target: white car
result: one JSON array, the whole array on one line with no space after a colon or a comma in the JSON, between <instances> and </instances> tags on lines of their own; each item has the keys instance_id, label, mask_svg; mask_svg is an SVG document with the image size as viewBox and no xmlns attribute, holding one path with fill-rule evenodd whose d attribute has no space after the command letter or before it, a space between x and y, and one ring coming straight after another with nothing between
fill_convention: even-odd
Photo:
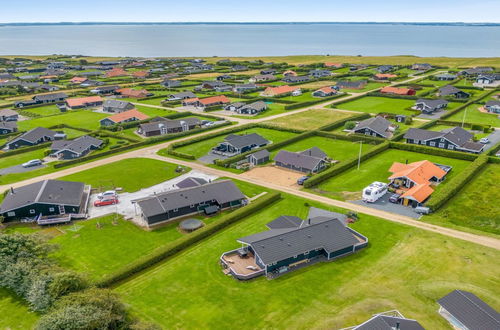
<instances>
[{"instance_id":1,"label":"white car","mask_svg":"<svg viewBox=\"0 0 500 330\"><path fill-rule=\"evenodd\" d=\"M107 199L110 198L116 198L117 196L117 194L115 190L109 190L98 194L97 197L97 198L101 200L105 198Z\"/></svg>"},{"instance_id":2,"label":"white car","mask_svg":"<svg viewBox=\"0 0 500 330\"><path fill-rule=\"evenodd\" d=\"M487 144L491 142L490 141L489 139L485 137L486 138L482 138L478 141L483 144Z\"/></svg>"},{"instance_id":3,"label":"white car","mask_svg":"<svg viewBox=\"0 0 500 330\"><path fill-rule=\"evenodd\" d=\"M377 201L378 199L386 194L388 190L388 186L386 183L378 182L373 182L373 183L363 189L362 196L362 200L365 202L372 203Z\"/></svg>"},{"instance_id":4,"label":"white car","mask_svg":"<svg viewBox=\"0 0 500 330\"><path fill-rule=\"evenodd\" d=\"M35 159L31 160L27 162L22 164L22 167L26 168L36 166L42 165L42 161L38 159Z\"/></svg>"}]
</instances>

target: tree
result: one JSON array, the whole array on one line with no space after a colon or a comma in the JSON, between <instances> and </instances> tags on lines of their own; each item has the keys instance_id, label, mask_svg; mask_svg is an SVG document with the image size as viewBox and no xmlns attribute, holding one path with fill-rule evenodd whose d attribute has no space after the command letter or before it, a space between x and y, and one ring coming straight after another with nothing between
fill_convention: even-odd
<instances>
[{"instance_id":1,"label":"tree","mask_svg":"<svg viewBox=\"0 0 500 330\"><path fill-rule=\"evenodd\" d=\"M356 122L352 121L348 121L344 124L344 128L348 130L350 130L354 129L355 125L356 127Z\"/></svg>"}]
</instances>

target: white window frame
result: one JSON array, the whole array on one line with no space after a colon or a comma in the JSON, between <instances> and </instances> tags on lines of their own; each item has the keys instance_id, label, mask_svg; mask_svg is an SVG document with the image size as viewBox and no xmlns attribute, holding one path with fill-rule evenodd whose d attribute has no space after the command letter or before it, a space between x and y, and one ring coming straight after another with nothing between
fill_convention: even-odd
<instances>
[{"instance_id":1,"label":"white window frame","mask_svg":"<svg viewBox=\"0 0 500 330\"><path fill-rule=\"evenodd\" d=\"M54 207L50 207L49 210L49 212L54 212L55 210L55 208Z\"/></svg>"},{"instance_id":2,"label":"white window frame","mask_svg":"<svg viewBox=\"0 0 500 330\"><path fill-rule=\"evenodd\" d=\"M34 209L30 209L29 212L31 214L35 214L36 212L36 210Z\"/></svg>"}]
</instances>

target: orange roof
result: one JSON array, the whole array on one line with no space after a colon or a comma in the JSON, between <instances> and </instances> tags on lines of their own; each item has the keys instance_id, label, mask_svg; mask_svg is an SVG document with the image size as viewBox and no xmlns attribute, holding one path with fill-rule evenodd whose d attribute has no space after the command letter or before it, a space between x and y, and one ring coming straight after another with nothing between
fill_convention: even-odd
<instances>
[{"instance_id":1,"label":"orange roof","mask_svg":"<svg viewBox=\"0 0 500 330\"><path fill-rule=\"evenodd\" d=\"M411 198L419 202L420 203L424 202L434 191L428 184L423 184L419 185L416 185L407 191L400 197L404 198Z\"/></svg>"},{"instance_id":2,"label":"orange roof","mask_svg":"<svg viewBox=\"0 0 500 330\"><path fill-rule=\"evenodd\" d=\"M216 96L200 99L199 102L204 105L216 103L228 103L231 101L224 95L219 95L217 96Z\"/></svg>"},{"instance_id":3,"label":"orange roof","mask_svg":"<svg viewBox=\"0 0 500 330\"><path fill-rule=\"evenodd\" d=\"M117 67L110 70L106 73L106 77L111 77L124 76L128 74L123 68Z\"/></svg>"},{"instance_id":4,"label":"orange roof","mask_svg":"<svg viewBox=\"0 0 500 330\"><path fill-rule=\"evenodd\" d=\"M401 95L405 95L414 90L407 88L401 88L389 86L386 86L379 91L382 93L388 93Z\"/></svg>"},{"instance_id":5,"label":"orange roof","mask_svg":"<svg viewBox=\"0 0 500 330\"><path fill-rule=\"evenodd\" d=\"M288 75L297 76L297 73L296 72L291 70L288 70L284 72L283 75Z\"/></svg>"},{"instance_id":6,"label":"orange roof","mask_svg":"<svg viewBox=\"0 0 500 330\"><path fill-rule=\"evenodd\" d=\"M115 114L106 118L116 123L118 123L135 118L137 120L144 120L149 118L150 117L140 112L136 109L132 109L130 110Z\"/></svg>"},{"instance_id":7,"label":"orange roof","mask_svg":"<svg viewBox=\"0 0 500 330\"><path fill-rule=\"evenodd\" d=\"M342 63L334 62L326 62L323 64L327 67L342 67L343 65Z\"/></svg>"},{"instance_id":8,"label":"orange roof","mask_svg":"<svg viewBox=\"0 0 500 330\"><path fill-rule=\"evenodd\" d=\"M120 88L122 89L118 89L115 91L123 96L124 96L132 98L141 98L148 97L146 96L150 93L148 91L144 89L142 90L137 90L129 88Z\"/></svg>"},{"instance_id":9,"label":"orange roof","mask_svg":"<svg viewBox=\"0 0 500 330\"><path fill-rule=\"evenodd\" d=\"M277 95L283 94L290 93L300 88L286 85L282 85L284 86L268 87L265 89L264 94Z\"/></svg>"},{"instance_id":10,"label":"orange roof","mask_svg":"<svg viewBox=\"0 0 500 330\"><path fill-rule=\"evenodd\" d=\"M103 102L103 99L99 96L88 96L90 97L71 98L66 100L67 105L72 108L77 107L84 106L89 103L94 103Z\"/></svg>"},{"instance_id":11,"label":"orange roof","mask_svg":"<svg viewBox=\"0 0 500 330\"><path fill-rule=\"evenodd\" d=\"M88 80L87 78L83 77L74 77L69 81L72 83L82 83L86 81L87 80Z\"/></svg>"},{"instance_id":12,"label":"orange roof","mask_svg":"<svg viewBox=\"0 0 500 330\"><path fill-rule=\"evenodd\" d=\"M132 75L135 77L143 78L148 76L149 74L149 72L145 71L136 71L135 73L134 71Z\"/></svg>"},{"instance_id":13,"label":"orange roof","mask_svg":"<svg viewBox=\"0 0 500 330\"><path fill-rule=\"evenodd\" d=\"M375 74L375 77L380 78L396 78L397 76L396 74L382 73L379 73Z\"/></svg>"},{"instance_id":14,"label":"orange roof","mask_svg":"<svg viewBox=\"0 0 500 330\"><path fill-rule=\"evenodd\" d=\"M58 76L54 75L47 75L45 76L40 76L40 79L51 79L58 78Z\"/></svg>"},{"instance_id":15,"label":"orange roof","mask_svg":"<svg viewBox=\"0 0 500 330\"><path fill-rule=\"evenodd\" d=\"M199 101L199 98L197 97L193 97L195 98L190 98L182 100L182 103L187 103L185 104L192 103Z\"/></svg>"},{"instance_id":16,"label":"orange roof","mask_svg":"<svg viewBox=\"0 0 500 330\"><path fill-rule=\"evenodd\" d=\"M406 164L395 162L389 170L392 174L389 178L390 180L398 178L405 177L414 182L418 185L428 184L431 178L435 177L441 179L446 175L445 171L433 163L427 160L423 160L423 161Z\"/></svg>"},{"instance_id":17,"label":"orange roof","mask_svg":"<svg viewBox=\"0 0 500 330\"><path fill-rule=\"evenodd\" d=\"M324 87L323 87L317 90L318 91L323 91L325 93L329 93L333 92L336 93L336 90L330 86L326 86Z\"/></svg>"}]
</instances>

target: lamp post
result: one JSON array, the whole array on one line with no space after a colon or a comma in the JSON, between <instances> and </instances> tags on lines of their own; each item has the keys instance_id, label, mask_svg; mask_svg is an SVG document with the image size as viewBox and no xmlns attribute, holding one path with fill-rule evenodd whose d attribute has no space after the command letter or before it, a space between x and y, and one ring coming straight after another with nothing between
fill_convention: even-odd
<instances>
[{"instance_id":1,"label":"lamp post","mask_svg":"<svg viewBox=\"0 0 500 330\"><path fill-rule=\"evenodd\" d=\"M362 151L362 142L364 141L360 141L360 147L359 151L358 160L357 170L361 169L360 168L361 155Z\"/></svg>"}]
</instances>

